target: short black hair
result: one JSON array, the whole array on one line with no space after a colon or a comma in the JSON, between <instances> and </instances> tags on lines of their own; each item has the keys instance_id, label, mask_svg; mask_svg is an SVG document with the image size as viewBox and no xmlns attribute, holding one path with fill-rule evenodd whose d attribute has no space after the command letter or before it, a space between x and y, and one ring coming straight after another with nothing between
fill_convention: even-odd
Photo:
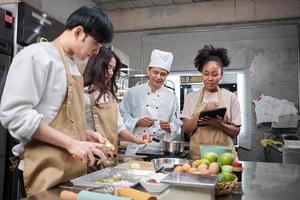
<instances>
[{"instance_id":1,"label":"short black hair","mask_svg":"<svg viewBox=\"0 0 300 200\"><path fill-rule=\"evenodd\" d=\"M206 45L201 49L199 50L197 55L194 60L195 68L197 68L199 72L202 72L203 68L203 67L206 63L210 61L214 61L218 63L221 67L222 73L224 67L228 67L228 66L230 63L230 59L227 54L227 49L221 48L215 48L211 45Z\"/></svg>"},{"instance_id":2,"label":"short black hair","mask_svg":"<svg viewBox=\"0 0 300 200\"><path fill-rule=\"evenodd\" d=\"M113 27L112 23L104 11L100 8L96 6L92 5L86 5L81 7L72 13L68 18L66 23L65 30L70 30L78 26L82 26L85 32L91 36L98 42L102 44L105 43L109 43L112 41L113 35Z\"/></svg>"}]
</instances>

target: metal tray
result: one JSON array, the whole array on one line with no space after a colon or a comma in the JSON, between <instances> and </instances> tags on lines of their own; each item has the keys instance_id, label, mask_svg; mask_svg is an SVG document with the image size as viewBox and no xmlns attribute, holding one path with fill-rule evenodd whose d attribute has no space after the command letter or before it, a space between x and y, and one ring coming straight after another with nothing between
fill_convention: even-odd
<instances>
[{"instance_id":1,"label":"metal tray","mask_svg":"<svg viewBox=\"0 0 300 200\"><path fill-rule=\"evenodd\" d=\"M300 149L300 140L284 140L283 139L284 143L283 147L288 148Z\"/></svg>"},{"instance_id":2,"label":"metal tray","mask_svg":"<svg viewBox=\"0 0 300 200\"><path fill-rule=\"evenodd\" d=\"M90 187L108 186L123 187L132 187L138 184L141 177L146 176L153 172L146 170L132 170L124 169L110 168L107 168L97 171L91 173L71 180L72 183L77 186ZM99 178L111 178L115 175L121 175L121 181L111 182L113 183L107 183L97 182L96 179Z\"/></svg>"},{"instance_id":3,"label":"metal tray","mask_svg":"<svg viewBox=\"0 0 300 200\"><path fill-rule=\"evenodd\" d=\"M213 175L196 174L184 173L171 173L160 181L162 183L166 183L172 185L180 186L184 187L188 187L207 188L215 188L215 187L217 183L217 176Z\"/></svg>"}]
</instances>

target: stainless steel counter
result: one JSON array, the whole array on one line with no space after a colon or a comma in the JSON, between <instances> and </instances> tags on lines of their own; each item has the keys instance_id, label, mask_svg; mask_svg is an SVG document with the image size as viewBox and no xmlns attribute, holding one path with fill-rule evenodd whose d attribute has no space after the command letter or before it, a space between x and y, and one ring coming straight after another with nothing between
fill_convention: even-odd
<instances>
[{"instance_id":1,"label":"stainless steel counter","mask_svg":"<svg viewBox=\"0 0 300 200\"><path fill-rule=\"evenodd\" d=\"M244 169L242 186L243 190L243 194L234 194L232 193L228 195L216 197L217 200L283 200L296 200L300 199L299 188L300 190L300 165L294 164L268 163L260 162L243 162ZM59 200L59 189L53 189L33 196L25 199L28 200Z\"/></svg>"}]
</instances>

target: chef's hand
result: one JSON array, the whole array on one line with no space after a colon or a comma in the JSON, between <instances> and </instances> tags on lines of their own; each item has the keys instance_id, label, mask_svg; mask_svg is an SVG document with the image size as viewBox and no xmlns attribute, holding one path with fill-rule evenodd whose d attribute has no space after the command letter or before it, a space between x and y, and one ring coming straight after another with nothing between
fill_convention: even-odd
<instances>
[{"instance_id":1,"label":"chef's hand","mask_svg":"<svg viewBox=\"0 0 300 200\"><path fill-rule=\"evenodd\" d=\"M207 117L209 116L203 116L205 117L201 117L199 120L199 123L202 124L203 124L215 127L221 129L222 129L222 117L218 116L216 117L218 118Z\"/></svg>"},{"instance_id":2,"label":"chef's hand","mask_svg":"<svg viewBox=\"0 0 300 200\"><path fill-rule=\"evenodd\" d=\"M143 133L137 137L136 138L135 143L138 144L146 144L150 142L151 142L152 138L149 134L145 133Z\"/></svg>"},{"instance_id":3,"label":"chef's hand","mask_svg":"<svg viewBox=\"0 0 300 200\"><path fill-rule=\"evenodd\" d=\"M101 145L101 150L105 152L105 154L108 154L113 155L113 151L115 151L115 148L113 144L112 144L105 138L99 133L91 130L87 130L87 141L98 143L102 144Z\"/></svg>"},{"instance_id":4,"label":"chef's hand","mask_svg":"<svg viewBox=\"0 0 300 200\"><path fill-rule=\"evenodd\" d=\"M146 127L150 127L150 126L154 125L155 120L149 117L146 117L139 119L137 123L138 126Z\"/></svg>"},{"instance_id":5,"label":"chef's hand","mask_svg":"<svg viewBox=\"0 0 300 200\"><path fill-rule=\"evenodd\" d=\"M106 162L107 162L107 158L105 154L101 149L102 148L100 143L97 143L85 141L73 140L70 144L70 145L67 149L70 154L76 159L83 160L81 161L86 162L91 166L95 163L96 157L95 159L95 155L100 158L101 161Z\"/></svg>"},{"instance_id":6,"label":"chef's hand","mask_svg":"<svg viewBox=\"0 0 300 200\"><path fill-rule=\"evenodd\" d=\"M210 101L208 102L207 103L205 109L205 110L209 110L218 108L219 107L219 103L217 102Z\"/></svg>"},{"instance_id":7,"label":"chef's hand","mask_svg":"<svg viewBox=\"0 0 300 200\"><path fill-rule=\"evenodd\" d=\"M170 133L171 133L170 122L165 120L161 120L159 121L160 125L161 129L162 129L167 132Z\"/></svg>"}]
</instances>

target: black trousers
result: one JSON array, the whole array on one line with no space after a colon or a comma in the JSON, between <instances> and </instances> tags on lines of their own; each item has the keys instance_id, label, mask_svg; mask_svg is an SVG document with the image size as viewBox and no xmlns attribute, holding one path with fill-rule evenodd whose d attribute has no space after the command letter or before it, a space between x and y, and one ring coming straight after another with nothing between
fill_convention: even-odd
<instances>
[{"instance_id":1,"label":"black trousers","mask_svg":"<svg viewBox=\"0 0 300 200\"><path fill-rule=\"evenodd\" d=\"M23 198L27 197L25 189L24 181L23 176L23 171L18 169L17 168L16 172L18 176L19 187L19 191L22 198Z\"/></svg>"}]
</instances>

